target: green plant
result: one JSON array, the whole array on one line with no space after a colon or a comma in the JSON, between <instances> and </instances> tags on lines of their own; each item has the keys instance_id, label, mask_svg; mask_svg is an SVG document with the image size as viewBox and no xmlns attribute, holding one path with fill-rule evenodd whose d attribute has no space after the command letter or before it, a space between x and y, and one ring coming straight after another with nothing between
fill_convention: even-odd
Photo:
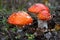
<instances>
[{"instance_id":1,"label":"green plant","mask_svg":"<svg viewBox=\"0 0 60 40\"><path fill-rule=\"evenodd\" d=\"M28 37L28 40L34 40L34 34L27 34L26 32L26 36Z\"/></svg>"}]
</instances>

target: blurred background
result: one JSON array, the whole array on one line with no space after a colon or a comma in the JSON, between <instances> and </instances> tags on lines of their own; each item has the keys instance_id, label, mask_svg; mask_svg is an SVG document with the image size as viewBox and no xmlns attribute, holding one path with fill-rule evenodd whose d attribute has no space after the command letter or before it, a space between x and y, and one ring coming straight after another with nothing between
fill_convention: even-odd
<instances>
[{"instance_id":1,"label":"blurred background","mask_svg":"<svg viewBox=\"0 0 60 40\"><path fill-rule=\"evenodd\" d=\"M13 12L19 11L22 10L22 11L27 11L27 10L30 6L33 5L34 3L42 3L44 4L50 8L50 12L51 12L51 14L56 14L57 13L58 15L57 16L60 15L58 14L60 10L60 0L0 0L0 40L22 40L22 39L25 40L25 39L23 39L23 38L28 38L26 36L23 37L20 35L20 32L19 32L20 30L13 25L11 25L7 23L7 19L9 15ZM29 39L29 40L34 40L34 39ZM31 37L33 38L34 36ZM59 18L58 20L60 20ZM22 39L19 38L22 38ZM24 34L24 33L22 32ZM27 34L29 36L29 35ZM44 40L46 40L44 39ZM56 21L56 20L55 20ZM58 22L59 22L59 21ZM14 26L14 27L13 26ZM27 40L27 39L26 39ZM55 39L54 40L55 40Z\"/></svg>"}]
</instances>

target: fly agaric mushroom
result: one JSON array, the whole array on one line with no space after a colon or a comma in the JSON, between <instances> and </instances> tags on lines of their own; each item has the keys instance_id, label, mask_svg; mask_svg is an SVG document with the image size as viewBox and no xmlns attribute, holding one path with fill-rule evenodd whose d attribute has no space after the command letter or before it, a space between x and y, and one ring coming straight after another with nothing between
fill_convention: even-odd
<instances>
[{"instance_id":1,"label":"fly agaric mushroom","mask_svg":"<svg viewBox=\"0 0 60 40\"><path fill-rule=\"evenodd\" d=\"M38 19L42 20L46 20L47 21L51 19L51 17L50 13L47 12L49 11L43 11L41 12L37 15Z\"/></svg>"},{"instance_id":2,"label":"fly agaric mushroom","mask_svg":"<svg viewBox=\"0 0 60 40\"><path fill-rule=\"evenodd\" d=\"M46 19L47 20L50 20L51 18L50 11L48 7L43 4L39 3L37 3L33 5L29 8L28 7L28 11L33 13L38 15L36 15L38 18L38 27L44 28L42 27L44 27L48 28L47 23Z\"/></svg>"},{"instance_id":3,"label":"fly agaric mushroom","mask_svg":"<svg viewBox=\"0 0 60 40\"><path fill-rule=\"evenodd\" d=\"M16 12L12 14L8 17L8 23L15 25L20 25L21 27L27 25L31 24L33 21L33 20L30 15L23 11L20 11Z\"/></svg>"},{"instance_id":4,"label":"fly agaric mushroom","mask_svg":"<svg viewBox=\"0 0 60 40\"><path fill-rule=\"evenodd\" d=\"M37 14L38 19L45 20L50 20L51 18L51 16L49 8L43 4L39 3L37 3L33 5L29 8L28 9L29 12L34 12L32 13Z\"/></svg>"},{"instance_id":5,"label":"fly agaric mushroom","mask_svg":"<svg viewBox=\"0 0 60 40\"><path fill-rule=\"evenodd\" d=\"M45 10L49 12L50 12L49 8L43 4L39 3L37 3L33 5L29 8L28 7L28 11L33 13L36 14L37 14L41 11Z\"/></svg>"}]
</instances>

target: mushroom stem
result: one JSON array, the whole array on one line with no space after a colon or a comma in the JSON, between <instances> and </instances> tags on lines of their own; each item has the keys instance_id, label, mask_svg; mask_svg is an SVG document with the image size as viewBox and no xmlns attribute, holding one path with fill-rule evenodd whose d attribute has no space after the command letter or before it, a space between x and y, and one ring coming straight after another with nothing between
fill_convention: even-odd
<instances>
[{"instance_id":1,"label":"mushroom stem","mask_svg":"<svg viewBox=\"0 0 60 40\"><path fill-rule=\"evenodd\" d=\"M42 28L46 28L46 32L48 28L47 24L47 21L39 20L38 18L38 27Z\"/></svg>"},{"instance_id":2,"label":"mushroom stem","mask_svg":"<svg viewBox=\"0 0 60 40\"><path fill-rule=\"evenodd\" d=\"M16 28L18 28L18 32L21 32L23 28L23 27L19 25L16 25ZM18 26L18 27L17 27Z\"/></svg>"}]
</instances>

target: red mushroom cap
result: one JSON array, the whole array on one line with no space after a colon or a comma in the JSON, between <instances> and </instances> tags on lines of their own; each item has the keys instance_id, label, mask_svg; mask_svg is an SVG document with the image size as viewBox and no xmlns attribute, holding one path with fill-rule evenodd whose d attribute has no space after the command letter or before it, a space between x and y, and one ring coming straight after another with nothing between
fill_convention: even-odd
<instances>
[{"instance_id":1,"label":"red mushroom cap","mask_svg":"<svg viewBox=\"0 0 60 40\"><path fill-rule=\"evenodd\" d=\"M16 25L23 25L21 26L25 25L28 25L33 22L33 20L30 15L23 11L18 11L20 12L16 12L12 14L8 17L8 23Z\"/></svg>"},{"instance_id":2,"label":"red mushroom cap","mask_svg":"<svg viewBox=\"0 0 60 40\"><path fill-rule=\"evenodd\" d=\"M29 8L28 9L29 12L32 12L36 14L40 12L41 11L45 10L49 12L50 12L49 8L45 5L40 3L37 3L33 5Z\"/></svg>"},{"instance_id":3,"label":"red mushroom cap","mask_svg":"<svg viewBox=\"0 0 60 40\"><path fill-rule=\"evenodd\" d=\"M51 18L51 14L47 11L43 11L41 12L37 15L38 19L43 20L50 20Z\"/></svg>"}]
</instances>

